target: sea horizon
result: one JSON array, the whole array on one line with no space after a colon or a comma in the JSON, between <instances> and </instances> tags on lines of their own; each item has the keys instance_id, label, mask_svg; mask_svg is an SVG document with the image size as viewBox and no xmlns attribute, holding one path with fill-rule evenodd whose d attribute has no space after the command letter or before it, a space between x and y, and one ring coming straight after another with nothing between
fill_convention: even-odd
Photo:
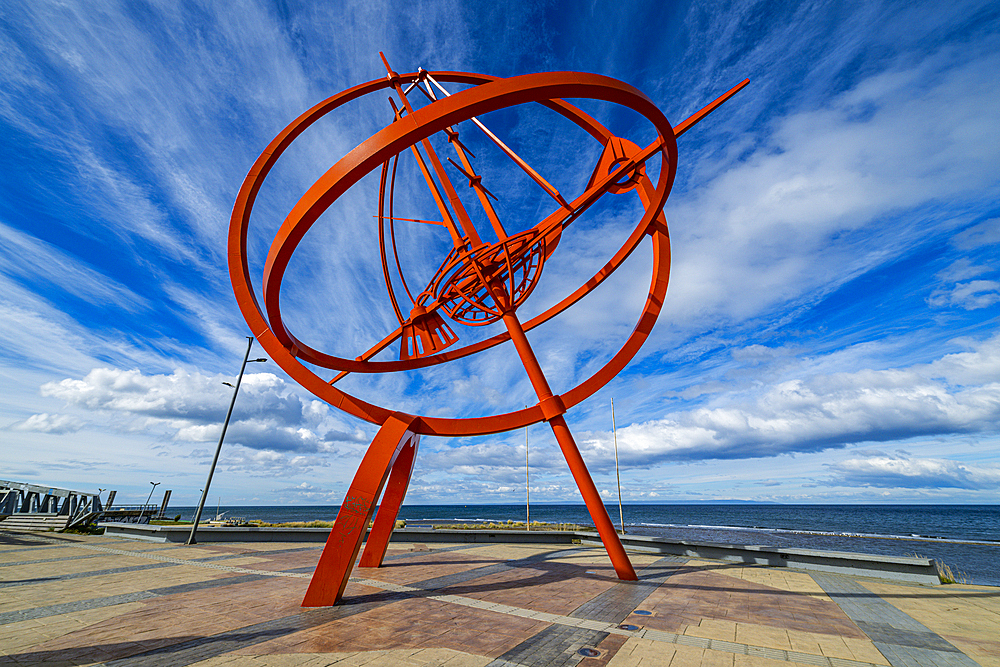
<instances>
[{"instance_id":1,"label":"sea horizon","mask_svg":"<svg viewBox=\"0 0 1000 667\"><path fill-rule=\"evenodd\" d=\"M620 512L616 502L605 505L616 527L623 523L627 533L677 540L803 548L898 556L918 555L934 558L965 576L970 583L1000 585L1000 575L994 564L1000 560L1000 504L823 504L713 503L623 503ZM583 503L532 503L529 508L522 504L482 503L457 503L453 504L403 504L398 516L412 526L517 521L533 521L593 525L587 510ZM340 505L246 505L206 504L201 520L210 519L217 513L274 523L334 520ZM191 519L197 506L168 506L167 515Z\"/></svg>"}]
</instances>

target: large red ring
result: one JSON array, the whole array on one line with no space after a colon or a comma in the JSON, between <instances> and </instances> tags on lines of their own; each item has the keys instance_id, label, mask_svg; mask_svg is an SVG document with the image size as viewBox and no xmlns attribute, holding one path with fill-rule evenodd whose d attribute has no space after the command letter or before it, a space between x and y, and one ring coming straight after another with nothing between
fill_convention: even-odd
<instances>
[{"instance_id":1,"label":"large red ring","mask_svg":"<svg viewBox=\"0 0 1000 667\"><path fill-rule=\"evenodd\" d=\"M316 182L294 206L278 232L265 264L263 293L267 316L262 312L251 284L246 249L248 223L259 188L276 161L298 135L322 117L350 101L392 85L386 78L352 87L318 104L291 123L266 148L245 178L233 208L228 245L230 275L239 306L254 335L273 360L308 390L337 408L375 424L383 424L393 411L359 399L331 385L299 361L341 371L376 373L412 370L468 356L509 340L509 334L500 334L484 341L434 355L396 361L360 361L328 355L308 347L288 332L280 318L280 284L289 259L309 227L343 193L386 160L421 139L471 117L518 104L538 102L568 117L605 145L613 135L591 117L560 98L593 98L626 106L648 119L658 131L664 163L655 188L649 182L642 195L646 212L627 240L599 273L559 303L523 325L527 331L556 316L598 286L629 256L647 233L652 237L653 268L649 294L638 322L621 349L592 376L560 396L566 409L586 399L606 384L626 366L646 340L660 312L668 282L670 263L669 239L662 209L676 174L677 148L673 129L658 108L641 92L625 83L601 75L571 72L532 74L504 79L478 74L433 71L435 80L475 85L422 108L383 129L342 158ZM545 420L541 408L537 405L510 413L472 418L421 417L415 424L415 431L427 435L464 436L503 432ZM403 84L418 80L417 72L399 76Z\"/></svg>"}]
</instances>

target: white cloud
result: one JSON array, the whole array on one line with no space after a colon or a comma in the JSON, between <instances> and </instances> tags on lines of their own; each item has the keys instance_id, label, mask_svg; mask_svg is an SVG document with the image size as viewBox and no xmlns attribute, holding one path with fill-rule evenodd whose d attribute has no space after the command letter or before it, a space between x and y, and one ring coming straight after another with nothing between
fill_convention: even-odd
<instances>
[{"instance_id":1,"label":"white cloud","mask_svg":"<svg viewBox=\"0 0 1000 667\"><path fill-rule=\"evenodd\" d=\"M996 53L961 62L953 51L944 50L914 66L888 71L868 78L816 110L798 112L777 119L770 140L746 155L727 155L723 160L704 160L694 167L701 183L697 190L674 197L667 203L674 249L674 263L664 316L677 323L738 322L823 294L925 241L929 229L946 230L956 222L935 212L918 213L919 208L947 202L956 207L996 191L1000 169L1000 127L987 119L1000 115L1000 101L987 82L1000 63ZM989 223L969 233L969 242L982 243L994 233Z\"/></svg>"},{"instance_id":2,"label":"white cloud","mask_svg":"<svg viewBox=\"0 0 1000 667\"><path fill-rule=\"evenodd\" d=\"M864 458L851 458L830 466L834 474L833 483L841 485L889 488L953 488L973 490L1000 489L1000 465L968 464L951 460L931 458L916 458L883 455Z\"/></svg>"},{"instance_id":3,"label":"white cloud","mask_svg":"<svg viewBox=\"0 0 1000 667\"><path fill-rule=\"evenodd\" d=\"M951 384L960 386L989 385L997 382L1000 377L1000 335L981 342L965 341L969 351L945 355L941 358L932 362L925 370L930 377L942 378Z\"/></svg>"},{"instance_id":4,"label":"white cloud","mask_svg":"<svg viewBox=\"0 0 1000 667\"><path fill-rule=\"evenodd\" d=\"M325 468L331 466L326 457L315 455L290 455L284 452L267 449L251 449L234 442L234 446L227 445L225 452L220 458L219 467L229 473L241 473L246 476L260 478L291 477L309 474L316 468Z\"/></svg>"},{"instance_id":5,"label":"white cloud","mask_svg":"<svg viewBox=\"0 0 1000 667\"><path fill-rule=\"evenodd\" d=\"M1000 244L1000 218L994 217L981 222L966 229L953 237L951 242L957 249L967 251L991 245Z\"/></svg>"},{"instance_id":6,"label":"white cloud","mask_svg":"<svg viewBox=\"0 0 1000 667\"><path fill-rule=\"evenodd\" d=\"M13 430L61 434L79 431L85 424L75 416L41 413L32 415L27 419L13 424L8 427Z\"/></svg>"},{"instance_id":7,"label":"white cloud","mask_svg":"<svg viewBox=\"0 0 1000 667\"><path fill-rule=\"evenodd\" d=\"M339 503L343 498L343 491L320 487L306 482L301 482L300 484L288 487L274 489L270 492L280 497L285 502L292 504L306 503L311 504L330 504ZM334 518L337 511L333 510L330 519Z\"/></svg>"},{"instance_id":8,"label":"white cloud","mask_svg":"<svg viewBox=\"0 0 1000 667\"><path fill-rule=\"evenodd\" d=\"M232 390L221 385L227 377L220 375L211 376L179 369L170 374L144 374L137 370L126 371L110 368L98 368L91 371L81 380L68 379L44 384L41 389L42 395L60 399L77 408L112 416L107 425L136 430L156 427L178 442L208 442L218 439ZM333 442L363 443L368 437L359 430L351 431L331 415L330 408L317 401L303 402L296 393L297 389L271 373L252 373L244 376L233 420L227 433L227 440L256 450L278 452L335 452Z\"/></svg>"},{"instance_id":9,"label":"white cloud","mask_svg":"<svg viewBox=\"0 0 1000 667\"><path fill-rule=\"evenodd\" d=\"M1000 337L993 337L972 352L949 355L932 364L885 370L862 370L784 380L720 400L721 405L699 408L619 429L618 440L624 461L632 466L647 465L652 461L747 458L819 451L855 443L896 441L924 435L951 435L971 433L995 433L1000 431L1000 382L989 372L1000 364ZM612 445L609 432L584 437L584 446L607 453ZM967 383L973 379L982 379L984 384Z\"/></svg>"},{"instance_id":10,"label":"white cloud","mask_svg":"<svg viewBox=\"0 0 1000 667\"><path fill-rule=\"evenodd\" d=\"M971 310L989 307L1000 301L1000 282L989 280L976 280L967 282L958 283L949 289L938 289L932 292L927 300L928 305L937 308L952 306L960 307L966 310Z\"/></svg>"}]
</instances>

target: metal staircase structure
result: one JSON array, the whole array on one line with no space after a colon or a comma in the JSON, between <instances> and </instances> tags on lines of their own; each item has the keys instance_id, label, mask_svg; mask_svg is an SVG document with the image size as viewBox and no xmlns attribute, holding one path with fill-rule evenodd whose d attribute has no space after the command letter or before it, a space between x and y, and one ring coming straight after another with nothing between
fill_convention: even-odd
<instances>
[{"instance_id":1,"label":"metal staircase structure","mask_svg":"<svg viewBox=\"0 0 1000 667\"><path fill-rule=\"evenodd\" d=\"M63 530L83 525L98 518L103 512L99 494L95 494L10 481L0 480L0 529L37 531L54 530Z\"/></svg>"}]
</instances>

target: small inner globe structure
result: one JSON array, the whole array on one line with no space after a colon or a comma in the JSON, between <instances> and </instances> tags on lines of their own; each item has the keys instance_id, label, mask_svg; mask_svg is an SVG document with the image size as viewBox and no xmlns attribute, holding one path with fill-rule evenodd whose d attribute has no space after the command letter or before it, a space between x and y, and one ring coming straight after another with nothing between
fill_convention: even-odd
<instances>
[{"instance_id":1,"label":"small inner globe structure","mask_svg":"<svg viewBox=\"0 0 1000 667\"><path fill-rule=\"evenodd\" d=\"M394 72L383 56L387 77L354 86L312 107L283 130L266 148L247 175L234 206L229 235L230 274L239 306L258 342L289 375L315 395L341 410L382 427L367 451L345 499L303 604L311 607L339 601L375 507L380 506L360 565L379 566L412 470L420 435L468 436L498 433L545 421L551 427L620 579L637 578L562 414L606 385L631 361L649 335L665 299L670 265L669 236L662 210L677 171L677 137L743 87L745 81L675 128L645 95L628 84L599 74L554 72L503 78L474 73L422 70L405 74ZM328 208L366 176L378 173L378 209L375 216L386 294L399 325L394 331L371 332L378 344L350 359L310 348L282 320L281 287L289 262L308 230ZM336 383L349 373L395 373L431 367L468 357L500 345L513 345L537 396L536 404L512 412L474 417L450 417L404 414L390 405L375 405L343 391ZM619 350L592 375L562 394L553 393L525 334L573 306L612 275L648 236L652 250L652 271L648 293L636 325ZM341 157L297 200L280 226L264 261L260 300L253 289L247 253L247 235L256 196L265 178L296 138L317 121L360 97L390 94L385 127ZM643 212L622 246L607 249L608 261L592 277L548 309L522 322L517 310L530 299L565 231L603 196L637 195ZM541 105L574 123L595 141L599 157L584 187L575 192L560 192L478 117L519 105ZM496 198L475 168L475 157L461 138L473 132L485 135L483 143L501 154L533 181L544 203L538 220L508 231L493 205ZM452 246L420 292L406 284L396 246L395 223L428 223L439 226ZM396 210L396 168L402 158L415 160L442 220L420 220ZM656 131L656 139L644 147L617 135L566 99L607 102L638 114ZM505 330L465 345L454 330L497 324ZM480 207L476 220L490 229L478 229L456 189L455 182L472 189ZM373 358L394 346L399 350L392 360ZM403 298L395 292L393 268L405 290ZM437 152L432 137L450 153Z\"/></svg>"},{"instance_id":2,"label":"small inner globe structure","mask_svg":"<svg viewBox=\"0 0 1000 667\"><path fill-rule=\"evenodd\" d=\"M449 323L476 326L502 322L504 313L514 313L529 297L542 276L546 259L555 251L563 231L602 196L635 190L643 202L644 212L621 249L609 249L609 262L594 276L554 306L521 325L528 332L572 306L608 278L648 235L652 240L654 266L648 297L637 325L620 350L598 372L560 396L567 409L593 394L626 366L647 337L664 298L670 265L667 225L661 212L676 172L676 141L670 123L645 95L629 85L601 75L572 72L533 74L504 79L480 74L418 71L363 83L321 102L298 118L271 142L248 174L234 207L229 240L230 273L239 305L254 335L275 361L298 382L328 403L367 421L381 425L394 410L393 405L375 405L343 391L333 383L348 373L389 373L419 369L460 359L512 340L508 332L462 346ZM551 212L533 226L490 243L481 241L475 228L449 207L443 217L456 243L434 276L409 306L400 304L388 275L393 253L386 229L396 221L386 203L392 197L388 185L397 159L419 151L446 204L451 177L470 181L480 199L490 200L457 133L480 131L477 115L529 102L541 104L574 122L603 147L602 158L584 192L562 195L515 154L511 161L541 182L538 193L552 201ZM383 170L379 225L388 296L400 321L395 332L374 332L378 349L358 351L356 358L340 357L309 347L282 322L281 283L291 256L318 217L363 176ZM267 175L293 141L311 125L353 99L396 89L401 93L395 120L336 162L292 207L271 245L263 271L262 300L253 291L246 249L248 228L256 194ZM644 149L618 138L588 114L561 98L599 99L632 109L648 119L660 136ZM437 435L480 435L512 430L546 419L538 404L509 413L472 418L422 417L421 431ZM437 132L451 137L456 157L434 155L426 139ZM436 100L408 112L408 99L421 91L430 91ZM646 178L645 162L654 158L661 162L656 184ZM391 344L400 346L398 360L371 359ZM316 366L334 371L324 378L313 371ZM449 95L448 84L466 86Z\"/></svg>"}]
</instances>

